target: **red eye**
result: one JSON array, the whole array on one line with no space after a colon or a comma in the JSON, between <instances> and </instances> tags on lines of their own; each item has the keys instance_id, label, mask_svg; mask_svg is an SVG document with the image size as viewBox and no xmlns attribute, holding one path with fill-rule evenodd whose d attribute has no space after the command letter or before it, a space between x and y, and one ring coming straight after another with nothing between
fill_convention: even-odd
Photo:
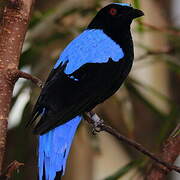
<instances>
[{"instance_id":1,"label":"red eye","mask_svg":"<svg viewBox=\"0 0 180 180\"><path fill-rule=\"evenodd\" d=\"M113 16L117 14L117 9L113 8L112 7L109 11L109 13Z\"/></svg>"}]
</instances>

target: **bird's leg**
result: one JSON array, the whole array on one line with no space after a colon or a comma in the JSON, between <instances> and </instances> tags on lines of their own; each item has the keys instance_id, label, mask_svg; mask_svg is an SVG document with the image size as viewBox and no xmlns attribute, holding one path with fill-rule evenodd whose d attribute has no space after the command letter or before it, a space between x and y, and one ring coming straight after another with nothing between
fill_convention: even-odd
<instances>
[{"instance_id":1,"label":"bird's leg","mask_svg":"<svg viewBox=\"0 0 180 180\"><path fill-rule=\"evenodd\" d=\"M88 122L89 123L92 125L93 129L93 134L97 134L96 133L101 131L101 125L105 123L104 122L97 114L92 111L91 111L87 113L85 113L84 117Z\"/></svg>"},{"instance_id":2,"label":"bird's leg","mask_svg":"<svg viewBox=\"0 0 180 180\"><path fill-rule=\"evenodd\" d=\"M93 120L94 124L94 128L95 128L98 133L100 131L99 127L100 128L99 126L105 122L95 113L91 111L89 113L92 120ZM98 129L99 129L99 130L98 131Z\"/></svg>"}]
</instances>

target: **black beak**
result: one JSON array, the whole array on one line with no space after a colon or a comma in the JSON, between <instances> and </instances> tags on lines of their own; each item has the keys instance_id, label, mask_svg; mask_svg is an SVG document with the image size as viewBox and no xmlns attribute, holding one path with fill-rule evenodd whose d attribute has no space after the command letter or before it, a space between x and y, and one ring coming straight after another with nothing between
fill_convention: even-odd
<instances>
[{"instance_id":1,"label":"black beak","mask_svg":"<svg viewBox=\"0 0 180 180\"><path fill-rule=\"evenodd\" d=\"M144 12L138 9L133 9L132 16L133 14L133 18L137 18L143 16L144 16Z\"/></svg>"}]
</instances>

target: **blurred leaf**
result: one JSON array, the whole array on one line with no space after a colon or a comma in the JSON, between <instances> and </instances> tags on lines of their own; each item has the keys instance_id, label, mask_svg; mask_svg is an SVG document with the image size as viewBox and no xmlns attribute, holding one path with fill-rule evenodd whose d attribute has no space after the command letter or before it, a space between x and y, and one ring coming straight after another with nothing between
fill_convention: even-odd
<instances>
[{"instance_id":1,"label":"blurred leaf","mask_svg":"<svg viewBox=\"0 0 180 180\"><path fill-rule=\"evenodd\" d=\"M114 1L114 3L123 3L123 0L116 0L118 1Z\"/></svg>"},{"instance_id":2,"label":"blurred leaf","mask_svg":"<svg viewBox=\"0 0 180 180\"><path fill-rule=\"evenodd\" d=\"M171 110L171 111L162 125L161 129L160 129L158 138L157 139L157 143L159 144L163 143L162 142L166 137L168 133L170 133L171 130L174 129L174 128L176 125L177 124L176 121L179 117L180 115L180 109L177 107L173 107Z\"/></svg>"},{"instance_id":3,"label":"blurred leaf","mask_svg":"<svg viewBox=\"0 0 180 180\"><path fill-rule=\"evenodd\" d=\"M137 23L136 26L136 31L139 32L144 32L144 27L141 23ZM138 9L141 9L141 5L140 0L134 0L133 2L133 6ZM137 20L136 18L136 21L140 21L142 20L138 18Z\"/></svg>"},{"instance_id":4,"label":"blurred leaf","mask_svg":"<svg viewBox=\"0 0 180 180\"><path fill-rule=\"evenodd\" d=\"M96 4L94 4L96 8L100 8L101 7L100 2L101 4L101 0L95 0L94 3Z\"/></svg>"},{"instance_id":5,"label":"blurred leaf","mask_svg":"<svg viewBox=\"0 0 180 180\"><path fill-rule=\"evenodd\" d=\"M127 89L123 87L122 89L121 87L121 93L122 93L124 94L120 96L116 95L118 96L113 96L115 101L121 110L123 117L124 124L128 133L128 136L133 138L134 137L134 133L135 123L134 125L135 119L134 109L133 107L132 100L129 95Z\"/></svg>"},{"instance_id":6,"label":"blurred leaf","mask_svg":"<svg viewBox=\"0 0 180 180\"><path fill-rule=\"evenodd\" d=\"M166 119L166 115L158 109L155 107L155 105L145 98L139 90L132 84L128 81L126 81L125 85L129 92L134 95L146 105L158 118L159 119L163 120Z\"/></svg>"},{"instance_id":7,"label":"blurred leaf","mask_svg":"<svg viewBox=\"0 0 180 180\"><path fill-rule=\"evenodd\" d=\"M168 58L166 62L170 69L175 72L179 74L180 72L180 66L176 63Z\"/></svg>"},{"instance_id":8,"label":"blurred leaf","mask_svg":"<svg viewBox=\"0 0 180 180\"><path fill-rule=\"evenodd\" d=\"M105 180L118 180L116 179L120 178L130 171L132 169L138 166L142 163L142 160L135 160L133 161L132 161L117 171L117 172L110 176L104 179Z\"/></svg>"},{"instance_id":9,"label":"blurred leaf","mask_svg":"<svg viewBox=\"0 0 180 180\"><path fill-rule=\"evenodd\" d=\"M37 63L37 60L40 55L40 52L38 47L34 44L33 47L30 48L21 55L20 64L19 66L20 68L28 64L33 65L35 63Z\"/></svg>"},{"instance_id":10,"label":"blurred leaf","mask_svg":"<svg viewBox=\"0 0 180 180\"><path fill-rule=\"evenodd\" d=\"M135 28L137 32L142 33L145 31L144 27L141 23L137 23L136 26L136 28ZM138 21L142 21L139 19L135 20Z\"/></svg>"},{"instance_id":11,"label":"blurred leaf","mask_svg":"<svg viewBox=\"0 0 180 180\"><path fill-rule=\"evenodd\" d=\"M152 112L154 112L157 117L159 117L159 119L163 119L163 122L162 127L159 131L159 136L157 137L157 141L159 145L169 132L176 124L176 120L180 115L180 109L178 105L177 105L171 100L166 96L162 94L153 88L147 85L143 84L136 80L131 78L129 78L128 86L129 90L141 100L143 101L145 105L146 105L150 108ZM168 103L170 106L171 104L171 110L169 114L167 114L167 115L158 110L155 106L144 97L143 96L133 84L137 85L156 95L156 97L161 99Z\"/></svg>"},{"instance_id":12,"label":"blurred leaf","mask_svg":"<svg viewBox=\"0 0 180 180\"><path fill-rule=\"evenodd\" d=\"M49 10L44 12L36 11L34 12L30 22L29 29L33 28L35 26L40 22L44 20L44 18L45 18L50 15L53 14L54 10L55 9L49 9Z\"/></svg>"},{"instance_id":13,"label":"blurred leaf","mask_svg":"<svg viewBox=\"0 0 180 180\"><path fill-rule=\"evenodd\" d=\"M62 39L68 38L67 37L69 34L69 32L59 33L60 32L56 32L54 33L50 36L48 38L40 39L35 40L34 45L38 46L39 48L42 47L48 47L46 46L54 42L55 41Z\"/></svg>"},{"instance_id":14,"label":"blurred leaf","mask_svg":"<svg viewBox=\"0 0 180 180\"><path fill-rule=\"evenodd\" d=\"M134 0L133 3L134 7L138 9L140 9L140 4L141 6L140 0Z\"/></svg>"},{"instance_id":15,"label":"blurred leaf","mask_svg":"<svg viewBox=\"0 0 180 180\"><path fill-rule=\"evenodd\" d=\"M139 81L135 79L131 78L128 78L129 81L134 84L144 89L149 91L150 92L158 98L168 103L173 106L176 106L176 104L169 98L165 95L164 95L152 87L148 85L143 83L143 84Z\"/></svg>"},{"instance_id":16,"label":"blurred leaf","mask_svg":"<svg viewBox=\"0 0 180 180\"><path fill-rule=\"evenodd\" d=\"M77 7L79 8L74 8L70 9L62 14L61 18L62 18L69 15L76 13L78 13L82 15L93 14L97 12L96 8L81 8Z\"/></svg>"},{"instance_id":17,"label":"blurred leaf","mask_svg":"<svg viewBox=\"0 0 180 180\"><path fill-rule=\"evenodd\" d=\"M70 15L79 11L80 11L80 8L73 8L69 9L62 14L61 17L62 18L66 16Z\"/></svg>"}]
</instances>

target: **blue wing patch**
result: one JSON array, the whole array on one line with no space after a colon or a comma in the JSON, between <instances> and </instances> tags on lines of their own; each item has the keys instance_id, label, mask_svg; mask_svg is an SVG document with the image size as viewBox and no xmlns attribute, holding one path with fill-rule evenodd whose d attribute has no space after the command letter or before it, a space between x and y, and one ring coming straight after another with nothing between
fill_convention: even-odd
<instances>
[{"instance_id":1,"label":"blue wing patch","mask_svg":"<svg viewBox=\"0 0 180 180\"><path fill-rule=\"evenodd\" d=\"M64 73L68 74L72 73L78 69L83 65L87 63L103 63L108 62L109 58L116 62L123 58L124 57L124 53L121 47L108 36L102 31L104 30L86 30L83 32L68 45L64 50L57 61L57 62L54 67L55 70L60 64L64 64L65 62L69 62L68 63L65 70L64 69Z\"/></svg>"}]
</instances>

